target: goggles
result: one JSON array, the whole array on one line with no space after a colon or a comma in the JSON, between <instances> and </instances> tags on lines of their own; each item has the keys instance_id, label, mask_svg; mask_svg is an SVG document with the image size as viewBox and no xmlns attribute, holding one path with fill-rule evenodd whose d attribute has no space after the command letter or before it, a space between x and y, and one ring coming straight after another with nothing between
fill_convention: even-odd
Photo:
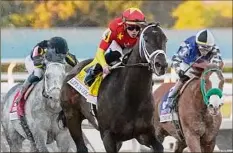
<instances>
[{"instance_id":1,"label":"goggles","mask_svg":"<svg viewBox=\"0 0 233 153\"><path fill-rule=\"evenodd\" d=\"M141 29L142 28L136 25L129 25L131 26L127 26L126 29L130 31L137 30L135 31L140 31Z\"/></svg>"}]
</instances>

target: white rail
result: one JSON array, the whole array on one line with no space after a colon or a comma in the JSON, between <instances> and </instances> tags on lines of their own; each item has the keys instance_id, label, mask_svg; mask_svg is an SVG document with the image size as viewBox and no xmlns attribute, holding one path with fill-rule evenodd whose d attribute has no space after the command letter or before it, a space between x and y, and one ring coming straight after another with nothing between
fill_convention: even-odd
<instances>
[{"instance_id":1,"label":"white rail","mask_svg":"<svg viewBox=\"0 0 233 153\"><path fill-rule=\"evenodd\" d=\"M2 73L1 76L1 81L8 81L9 85L15 82L13 81L15 80L20 81L24 81L27 77L28 74L26 72L24 73L13 73L14 67L18 64L22 64L24 63L24 59L2 59L1 64L8 64L9 62L8 71L7 73ZM175 81L177 78L177 76L174 71L171 71L171 74L166 74L162 76L159 77L154 75L153 78L154 81L160 81L160 82L165 80L175 82ZM225 79L232 79L232 73L225 73L223 74ZM232 62L231 60L227 60L226 62L225 60L225 66L228 67L232 67ZM79 61L82 61L84 59L79 59Z\"/></svg>"}]
</instances>

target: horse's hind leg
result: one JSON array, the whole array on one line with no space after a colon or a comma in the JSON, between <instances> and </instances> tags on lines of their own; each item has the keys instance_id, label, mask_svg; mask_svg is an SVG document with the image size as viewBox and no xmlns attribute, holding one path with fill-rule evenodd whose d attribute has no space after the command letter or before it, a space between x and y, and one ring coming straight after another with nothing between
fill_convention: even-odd
<instances>
[{"instance_id":1,"label":"horse's hind leg","mask_svg":"<svg viewBox=\"0 0 233 153\"><path fill-rule=\"evenodd\" d=\"M101 135L104 146L107 153L117 153L119 148L117 148L117 142L113 139L113 135L109 132L111 131L104 131L103 135L102 133Z\"/></svg>"}]
</instances>

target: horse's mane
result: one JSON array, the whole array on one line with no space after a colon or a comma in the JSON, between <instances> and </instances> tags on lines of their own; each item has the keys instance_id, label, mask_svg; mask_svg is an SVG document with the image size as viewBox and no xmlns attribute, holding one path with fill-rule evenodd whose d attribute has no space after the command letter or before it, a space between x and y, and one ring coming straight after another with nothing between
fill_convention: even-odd
<instances>
[{"instance_id":1,"label":"horse's mane","mask_svg":"<svg viewBox=\"0 0 233 153\"><path fill-rule=\"evenodd\" d=\"M217 64L210 63L206 66L205 71L207 70L214 69L220 69L219 66L215 65Z\"/></svg>"}]
</instances>

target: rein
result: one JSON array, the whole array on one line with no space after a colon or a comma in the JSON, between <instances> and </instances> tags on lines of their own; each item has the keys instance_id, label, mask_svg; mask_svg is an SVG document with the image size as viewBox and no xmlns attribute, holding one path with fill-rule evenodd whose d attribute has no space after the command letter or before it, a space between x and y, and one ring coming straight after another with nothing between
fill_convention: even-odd
<instances>
[{"instance_id":1,"label":"rein","mask_svg":"<svg viewBox=\"0 0 233 153\"><path fill-rule=\"evenodd\" d=\"M48 99L52 99L53 98L46 93L48 92L45 92L45 79L44 77L43 88L42 95L43 97Z\"/></svg>"},{"instance_id":2,"label":"rein","mask_svg":"<svg viewBox=\"0 0 233 153\"><path fill-rule=\"evenodd\" d=\"M129 64L124 64L123 62L119 62L119 64L117 64L111 67L111 70L122 68L129 67L135 68L140 67L147 67L149 71L150 69L151 71L151 67L149 63L143 63Z\"/></svg>"}]
</instances>

